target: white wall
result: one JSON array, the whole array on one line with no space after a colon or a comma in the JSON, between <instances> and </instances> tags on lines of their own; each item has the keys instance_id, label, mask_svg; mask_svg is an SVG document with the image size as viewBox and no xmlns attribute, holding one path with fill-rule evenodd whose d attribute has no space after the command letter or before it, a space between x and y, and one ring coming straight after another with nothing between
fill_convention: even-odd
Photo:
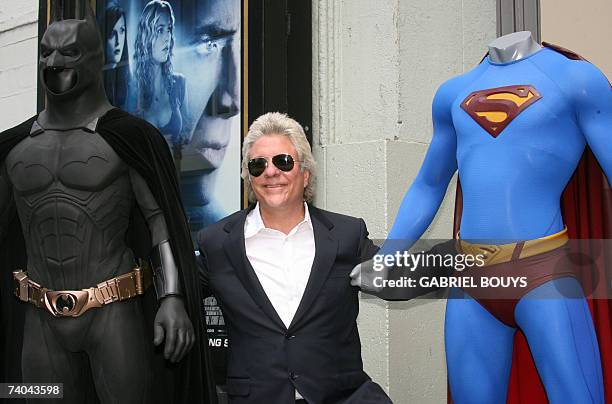
<instances>
[{"instance_id":1,"label":"white wall","mask_svg":"<svg viewBox=\"0 0 612 404\"><path fill-rule=\"evenodd\" d=\"M36 83L37 69L38 1L34 0L0 0L0 131L11 127L23 121L36 113Z\"/></svg>"},{"instance_id":2,"label":"white wall","mask_svg":"<svg viewBox=\"0 0 612 404\"><path fill-rule=\"evenodd\" d=\"M436 89L442 82L475 66L486 52L486 45L496 37L496 0L313 0L313 96L314 152L319 164L317 173L320 179L316 203L321 207L365 218L372 238L384 238L390 229L404 193L417 174L431 138L431 102ZM420 300L415 302L387 304L373 299L362 299L359 323L365 367L369 374L388 391L395 403L445 403L447 390L443 335L444 301ZM454 181L426 237L451 238L455 185Z\"/></svg>"},{"instance_id":3,"label":"white wall","mask_svg":"<svg viewBox=\"0 0 612 404\"><path fill-rule=\"evenodd\" d=\"M612 78L612 25L610 21L612 14L612 2L608 0L590 0L586 3L570 0L541 0L541 33L543 41L547 41L564 47L576 52L597 66L608 78Z\"/></svg>"}]
</instances>

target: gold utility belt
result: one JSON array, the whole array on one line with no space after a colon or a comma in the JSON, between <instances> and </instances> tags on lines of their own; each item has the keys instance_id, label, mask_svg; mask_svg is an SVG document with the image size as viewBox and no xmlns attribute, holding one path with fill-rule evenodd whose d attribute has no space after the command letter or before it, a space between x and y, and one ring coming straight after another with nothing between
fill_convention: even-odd
<instances>
[{"instance_id":1,"label":"gold utility belt","mask_svg":"<svg viewBox=\"0 0 612 404\"><path fill-rule=\"evenodd\" d=\"M151 283L151 277L145 275L140 267L136 267L133 271L100 283L94 287L75 291L55 291L42 287L28 277L27 272L21 270L13 272L13 277L16 283L15 294L22 301L31 303L39 308L45 309L55 317L77 317L92 308L101 307L114 302L126 300L142 294Z\"/></svg>"},{"instance_id":2,"label":"gold utility belt","mask_svg":"<svg viewBox=\"0 0 612 404\"><path fill-rule=\"evenodd\" d=\"M479 255L484 256L485 266L508 262L526 258L553 250L565 245L568 241L567 226L561 231L551 235L536 239L513 243L496 245L471 243L463 240L458 240L458 251L464 254Z\"/></svg>"}]
</instances>

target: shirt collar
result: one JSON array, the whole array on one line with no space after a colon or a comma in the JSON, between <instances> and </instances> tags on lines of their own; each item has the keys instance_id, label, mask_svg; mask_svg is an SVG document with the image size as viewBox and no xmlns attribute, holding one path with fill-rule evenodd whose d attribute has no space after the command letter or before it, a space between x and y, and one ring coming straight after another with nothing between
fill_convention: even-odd
<instances>
[{"instance_id":1,"label":"shirt collar","mask_svg":"<svg viewBox=\"0 0 612 404\"><path fill-rule=\"evenodd\" d=\"M247 239L254 236L264 229L267 229L263 221L258 202L255 207L252 211L248 213L245 223L244 230L245 239ZM304 201L304 219L293 228L289 234L295 233L293 231L302 225L302 224L306 223L310 229L313 229L310 215L309 213L308 204Z\"/></svg>"}]
</instances>

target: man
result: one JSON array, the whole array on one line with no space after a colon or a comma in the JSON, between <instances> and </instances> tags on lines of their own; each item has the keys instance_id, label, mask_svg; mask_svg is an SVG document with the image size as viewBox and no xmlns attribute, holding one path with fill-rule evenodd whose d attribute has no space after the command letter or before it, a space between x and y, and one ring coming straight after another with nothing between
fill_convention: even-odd
<instances>
[{"instance_id":1,"label":"man","mask_svg":"<svg viewBox=\"0 0 612 404\"><path fill-rule=\"evenodd\" d=\"M390 399L363 371L356 320L358 313L358 289L350 286L348 277L353 265L372 256L377 249L370 240L363 220L321 210L311 205L314 189L314 159L302 128L297 122L280 113L268 113L258 118L252 125L244 141L242 173L252 206L228 217L202 231L199 238L204 278L210 290L219 300L225 317L230 340L227 388L231 403L389 403Z\"/></svg>"},{"instance_id":2,"label":"man","mask_svg":"<svg viewBox=\"0 0 612 404\"><path fill-rule=\"evenodd\" d=\"M194 2L195 25L190 32L188 52L183 53L182 71L186 78L189 87L187 104L191 120L189 139L183 149L181 185L187 211L192 229L197 230L222 218L233 210L221 202L217 184L224 183L223 195L226 201L238 201L240 185L238 179L232 179L239 162L238 146L241 133L240 123L241 25L241 0L207 0ZM231 147L230 142L237 147Z\"/></svg>"},{"instance_id":3,"label":"man","mask_svg":"<svg viewBox=\"0 0 612 404\"><path fill-rule=\"evenodd\" d=\"M59 20L56 13L40 44L40 78L47 97L46 109L37 116L0 135L0 254L4 267L1 283L3 361L2 382L63 383L64 401L70 403L97 401L130 403L215 401L210 375L202 372L207 363L205 345L200 346L199 295L189 233L181 205L172 163L162 136L148 124L112 107L106 98L102 81L103 47L89 2L86 3L84 19ZM150 258L153 265L153 281L160 309L147 291L147 277L142 268L134 268L135 257ZM163 357L155 356L152 343L163 346ZM170 361L179 365L168 366L163 359Z\"/></svg>"}]
</instances>

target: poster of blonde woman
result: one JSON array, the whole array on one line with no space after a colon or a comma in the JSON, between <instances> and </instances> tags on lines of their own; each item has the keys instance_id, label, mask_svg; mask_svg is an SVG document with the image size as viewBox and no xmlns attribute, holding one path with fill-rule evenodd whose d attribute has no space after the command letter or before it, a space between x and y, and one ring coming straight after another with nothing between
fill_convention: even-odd
<instances>
[{"instance_id":1,"label":"poster of blonde woman","mask_svg":"<svg viewBox=\"0 0 612 404\"><path fill-rule=\"evenodd\" d=\"M194 232L241 208L240 159L241 133L241 0L100 0L95 4L106 44L105 86L110 100L114 105L146 120L158 128L165 138L173 156L179 176L183 201L191 227Z\"/></svg>"}]
</instances>

